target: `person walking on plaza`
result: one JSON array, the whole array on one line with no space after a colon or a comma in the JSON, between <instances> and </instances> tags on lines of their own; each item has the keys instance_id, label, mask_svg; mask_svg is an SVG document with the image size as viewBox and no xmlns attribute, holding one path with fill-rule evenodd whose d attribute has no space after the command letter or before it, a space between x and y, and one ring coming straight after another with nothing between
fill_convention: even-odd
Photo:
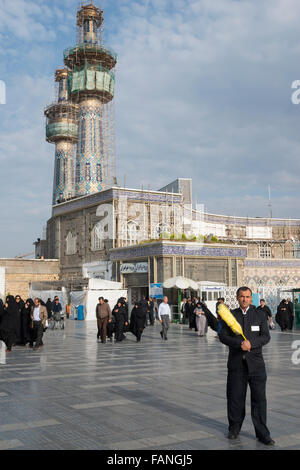
<instances>
[{"instance_id":1,"label":"person walking on plaza","mask_svg":"<svg viewBox=\"0 0 300 470\"><path fill-rule=\"evenodd\" d=\"M159 320L158 319L158 303L156 298L153 298L154 308L154 315L155 319Z\"/></svg>"},{"instance_id":2,"label":"person walking on plaza","mask_svg":"<svg viewBox=\"0 0 300 470\"><path fill-rule=\"evenodd\" d=\"M168 303L168 298L169 297L165 296L163 298L163 302L159 305L158 316L160 322L162 326L162 330L160 333L162 339L167 340L167 333L168 331L171 318L171 312L170 307Z\"/></svg>"},{"instance_id":3,"label":"person walking on plaza","mask_svg":"<svg viewBox=\"0 0 300 470\"><path fill-rule=\"evenodd\" d=\"M270 309L266 304L264 299L260 299L260 305L257 307L257 311L265 315L266 318L269 325L270 324L271 326L272 320L272 313Z\"/></svg>"},{"instance_id":4,"label":"person walking on plaza","mask_svg":"<svg viewBox=\"0 0 300 470\"><path fill-rule=\"evenodd\" d=\"M17 311L15 325L15 334L14 345L18 345L20 344L21 328L21 322L22 310L24 305L23 301L20 296L21 295L17 295L16 297L15 295L16 306L17 304Z\"/></svg>"},{"instance_id":5,"label":"person walking on plaza","mask_svg":"<svg viewBox=\"0 0 300 470\"><path fill-rule=\"evenodd\" d=\"M236 439L240 432L245 416L247 386L249 384L251 392L251 415L257 439L265 445L274 445L274 440L270 437L270 433L266 423L267 410L266 391L266 372L265 365L262 353L262 347L270 341L270 334L265 314L261 315L252 303L252 290L245 286L237 289L237 300L239 304L239 308L232 310L233 315L242 328L244 335L247 339L245 340L242 335L236 335L222 319L219 333L219 337L221 342L229 347L227 386L227 407L229 427L228 439Z\"/></svg>"},{"instance_id":6,"label":"person walking on plaza","mask_svg":"<svg viewBox=\"0 0 300 470\"><path fill-rule=\"evenodd\" d=\"M182 324L185 324L186 322L186 313L185 308L187 300L188 299L184 298L183 299L181 303L181 306L180 311L182 320Z\"/></svg>"},{"instance_id":7,"label":"person walking on plaza","mask_svg":"<svg viewBox=\"0 0 300 470\"><path fill-rule=\"evenodd\" d=\"M190 331L194 326L195 328L195 317L194 312L195 306L192 302L191 298L188 298L188 299L185 305L186 318L187 318L189 323L189 327Z\"/></svg>"},{"instance_id":8,"label":"person walking on plaza","mask_svg":"<svg viewBox=\"0 0 300 470\"><path fill-rule=\"evenodd\" d=\"M51 319L52 315L52 309L53 301L52 303L51 298L48 298L47 302L46 303L47 312L48 316L48 319Z\"/></svg>"},{"instance_id":9,"label":"person walking on plaza","mask_svg":"<svg viewBox=\"0 0 300 470\"><path fill-rule=\"evenodd\" d=\"M30 345L33 347L34 340L36 340L34 350L38 350L39 348L43 346L43 341L42 341L44 329L46 325L46 321L48 317L46 306L41 305L41 302L39 298L34 298L34 305L31 310L31 335L32 333Z\"/></svg>"},{"instance_id":10,"label":"person walking on plaza","mask_svg":"<svg viewBox=\"0 0 300 470\"><path fill-rule=\"evenodd\" d=\"M17 304L17 308L18 314L17 313L16 334L16 344L23 346L25 346L27 341L28 331L28 324L26 316L25 305L25 304L20 295L17 295L15 298Z\"/></svg>"},{"instance_id":11,"label":"person walking on plaza","mask_svg":"<svg viewBox=\"0 0 300 470\"><path fill-rule=\"evenodd\" d=\"M287 298L287 302L288 316L288 329L291 330L293 329L294 317L294 308L293 304L291 300L291 298Z\"/></svg>"},{"instance_id":12,"label":"person walking on plaza","mask_svg":"<svg viewBox=\"0 0 300 470\"><path fill-rule=\"evenodd\" d=\"M124 327L128 325L128 314L126 308L122 300L123 299L119 299L117 303L112 312L112 314L115 318L115 336L116 342L120 342L124 340L126 337L124 334Z\"/></svg>"},{"instance_id":13,"label":"person walking on plaza","mask_svg":"<svg viewBox=\"0 0 300 470\"><path fill-rule=\"evenodd\" d=\"M143 311L145 315L145 328L147 325L147 319L149 308L148 301L146 299L145 295L143 295L141 301L139 302L140 306Z\"/></svg>"},{"instance_id":14,"label":"person walking on plaza","mask_svg":"<svg viewBox=\"0 0 300 470\"><path fill-rule=\"evenodd\" d=\"M62 313L62 306L60 302L58 297L57 296L52 304L52 314L53 318L57 321L60 321Z\"/></svg>"},{"instance_id":15,"label":"person walking on plaza","mask_svg":"<svg viewBox=\"0 0 300 470\"><path fill-rule=\"evenodd\" d=\"M283 299L280 303L277 308L277 312L275 318L276 322L278 323L280 327L282 332L286 331L288 329L289 323L289 318L288 307L285 299Z\"/></svg>"},{"instance_id":16,"label":"person walking on plaza","mask_svg":"<svg viewBox=\"0 0 300 470\"><path fill-rule=\"evenodd\" d=\"M26 337L26 345L31 343L32 332L31 327L30 328L32 322L31 319L31 311L34 304L33 300L30 298L28 298L25 303L24 309L25 313L25 321L27 334Z\"/></svg>"},{"instance_id":17,"label":"person walking on plaza","mask_svg":"<svg viewBox=\"0 0 300 470\"><path fill-rule=\"evenodd\" d=\"M207 321L205 314L203 310L200 302L198 302L195 309L194 308L194 313L196 316L197 333L199 337L203 337L204 336L206 331Z\"/></svg>"},{"instance_id":18,"label":"person walking on plaza","mask_svg":"<svg viewBox=\"0 0 300 470\"><path fill-rule=\"evenodd\" d=\"M6 301L4 305L1 313L0 322L0 339L5 342L6 348L6 352L11 352L13 345L15 341L15 330L16 320L18 312L17 304L13 296L10 295L6 297Z\"/></svg>"},{"instance_id":19,"label":"person walking on plaza","mask_svg":"<svg viewBox=\"0 0 300 470\"><path fill-rule=\"evenodd\" d=\"M123 329L123 339L126 339L126 335L124 334L128 331L129 325L128 321L129 313L129 309L128 305L127 298L123 297L120 298L121 304L121 306L124 307L125 315L125 319Z\"/></svg>"},{"instance_id":20,"label":"person walking on plaza","mask_svg":"<svg viewBox=\"0 0 300 470\"><path fill-rule=\"evenodd\" d=\"M155 319L154 310L154 303L152 297L149 297L148 306L149 304L149 321L151 326L154 326Z\"/></svg>"},{"instance_id":21,"label":"person walking on plaza","mask_svg":"<svg viewBox=\"0 0 300 470\"><path fill-rule=\"evenodd\" d=\"M96 307L96 314L98 330L97 337L98 341L101 336L101 343L106 343L107 331L107 327L108 323L111 323L112 319L112 313L109 304L105 302L104 298L103 297L99 297L99 302Z\"/></svg>"},{"instance_id":22,"label":"person walking on plaza","mask_svg":"<svg viewBox=\"0 0 300 470\"><path fill-rule=\"evenodd\" d=\"M107 325L107 337L110 341L111 343L113 340L113 335L115 332L115 318L112 314L111 321L112 322L108 322ZM105 304L108 304L109 308L110 308L108 299L104 299Z\"/></svg>"},{"instance_id":23,"label":"person walking on plaza","mask_svg":"<svg viewBox=\"0 0 300 470\"><path fill-rule=\"evenodd\" d=\"M145 325L145 313L138 302L136 302L131 312L130 323L130 325L129 329L132 333L132 334L136 336L136 342L140 342L141 338Z\"/></svg>"}]
</instances>

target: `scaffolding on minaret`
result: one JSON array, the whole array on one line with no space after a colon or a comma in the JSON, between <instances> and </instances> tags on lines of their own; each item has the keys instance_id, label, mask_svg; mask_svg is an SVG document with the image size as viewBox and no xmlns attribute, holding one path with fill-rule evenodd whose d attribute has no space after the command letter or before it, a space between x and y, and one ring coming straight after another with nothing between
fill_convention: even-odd
<instances>
[{"instance_id":1,"label":"scaffolding on minaret","mask_svg":"<svg viewBox=\"0 0 300 470\"><path fill-rule=\"evenodd\" d=\"M76 158L72 157L72 176L68 174L68 190L65 190L66 175L58 157L60 155L56 150L53 200L53 204L64 201L70 198L84 196L108 189L112 186L116 175L115 166L114 104L113 103L115 83L115 68L117 61L117 56L113 51L103 45L103 11L95 6L93 1L80 1L77 13L77 44L73 47L64 50L64 61L63 78L60 79L57 102L47 108L45 112L47 119L47 130L46 137L49 142L66 142L66 112L68 116L68 129L72 127L71 137L67 140L72 142L74 155L76 142ZM51 129L56 131L55 140L51 135ZM71 180L73 186L70 192L70 185ZM67 150L71 152L70 145Z\"/></svg>"}]
</instances>

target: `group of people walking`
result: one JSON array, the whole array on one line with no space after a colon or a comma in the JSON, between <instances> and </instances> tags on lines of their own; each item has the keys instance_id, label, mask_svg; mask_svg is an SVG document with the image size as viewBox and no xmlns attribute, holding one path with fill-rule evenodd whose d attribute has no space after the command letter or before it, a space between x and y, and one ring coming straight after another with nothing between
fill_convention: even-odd
<instances>
[{"instance_id":1,"label":"group of people walking","mask_svg":"<svg viewBox=\"0 0 300 470\"><path fill-rule=\"evenodd\" d=\"M115 333L115 342L122 342L126 337L126 332L130 332L136 337L136 341L140 342L144 330L147 325L154 326L156 318L160 322L161 326L160 336L162 340L167 341L169 326L172 320L171 308L168 302L168 297L164 296L159 305L157 304L156 300L150 297L148 301L144 295L141 300L134 303L129 319L128 305L125 298L121 297L111 311L108 300L99 296L99 302L96 307L96 314L98 330L97 335L97 340L101 339L101 343L106 343L107 337L111 342L113 339L113 333ZM195 298L192 300L186 298L183 324L188 318L190 330L195 328L199 336L204 336L207 332L208 326L217 331L217 319L208 309L205 303L199 301Z\"/></svg>"},{"instance_id":2,"label":"group of people walking","mask_svg":"<svg viewBox=\"0 0 300 470\"><path fill-rule=\"evenodd\" d=\"M121 342L126 338L125 334L126 328L128 324L128 305L124 297L119 298L115 306L111 312L111 309L108 300L103 297L99 297L99 302L96 307L96 314L98 330L97 335L97 340L101 339L101 343L106 343L107 338L109 338L111 342L113 338L113 333L115 333L115 338L116 342Z\"/></svg>"},{"instance_id":3,"label":"group of people walking","mask_svg":"<svg viewBox=\"0 0 300 470\"><path fill-rule=\"evenodd\" d=\"M101 343L106 343L107 338L112 342L114 333L115 337L115 341L120 342L126 339L126 334L129 330L136 338L137 342L140 342L144 328L149 324L149 325L153 326L155 321L155 303L153 299L146 300L144 295L141 300L135 303L131 311L130 318L129 321L128 303L124 297L119 298L112 311L111 309L108 300L101 297L98 298L99 302L96 307L96 314L98 330L96 339L101 340Z\"/></svg>"},{"instance_id":4,"label":"group of people walking","mask_svg":"<svg viewBox=\"0 0 300 470\"><path fill-rule=\"evenodd\" d=\"M39 298L32 299L28 298L25 302L19 294L16 296L8 295L5 300L4 304L0 298L0 341L4 342L6 346L6 352L11 352L13 346L24 346L28 345L36 350L43 346L43 334L47 327L47 320L63 309L57 296L52 302L49 298L46 304Z\"/></svg>"},{"instance_id":5,"label":"group of people walking","mask_svg":"<svg viewBox=\"0 0 300 470\"><path fill-rule=\"evenodd\" d=\"M293 330L294 316L294 312L293 303L292 303L290 298L286 298L288 299L283 299L280 303L277 308L277 312L275 318L276 322L280 325L281 331Z\"/></svg>"},{"instance_id":6,"label":"group of people walking","mask_svg":"<svg viewBox=\"0 0 300 470\"><path fill-rule=\"evenodd\" d=\"M194 329L199 337L205 336L209 326L214 330L217 330L217 319L209 310L205 302L194 297L192 298L184 298L181 307L182 320L182 324L186 324L188 322L190 330ZM219 298L217 303L216 308L220 302L224 302L224 298Z\"/></svg>"}]
</instances>

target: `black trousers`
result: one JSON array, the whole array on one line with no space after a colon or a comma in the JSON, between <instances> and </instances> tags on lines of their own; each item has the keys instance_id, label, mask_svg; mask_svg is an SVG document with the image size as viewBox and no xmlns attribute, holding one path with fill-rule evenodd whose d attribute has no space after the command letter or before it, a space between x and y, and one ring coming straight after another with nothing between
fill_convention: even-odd
<instances>
[{"instance_id":1,"label":"black trousers","mask_svg":"<svg viewBox=\"0 0 300 470\"><path fill-rule=\"evenodd\" d=\"M33 342L36 341L35 346L36 347L38 347L42 345L43 344L42 340L43 334L43 325L42 321L33 321L33 327L31 330L30 345L33 346Z\"/></svg>"},{"instance_id":2,"label":"black trousers","mask_svg":"<svg viewBox=\"0 0 300 470\"><path fill-rule=\"evenodd\" d=\"M141 339L141 337L143 332L143 328L137 328L136 331L136 336L138 343Z\"/></svg>"},{"instance_id":3,"label":"black trousers","mask_svg":"<svg viewBox=\"0 0 300 470\"><path fill-rule=\"evenodd\" d=\"M243 369L238 371L232 371L228 370L227 385L227 407L229 427L229 431L231 431L239 433L245 417L245 408L247 389L248 384L249 384L251 395L251 414L252 420L255 430L256 437L260 439L267 439L271 436L266 424L267 405L266 396L266 373L264 372L257 375L249 375L246 362L243 362Z\"/></svg>"},{"instance_id":4,"label":"black trousers","mask_svg":"<svg viewBox=\"0 0 300 470\"><path fill-rule=\"evenodd\" d=\"M121 341L123 340L124 326L125 322L124 321L124 317L121 316L116 318L115 333L115 337L116 341Z\"/></svg>"},{"instance_id":5,"label":"black trousers","mask_svg":"<svg viewBox=\"0 0 300 470\"><path fill-rule=\"evenodd\" d=\"M293 314L290 313L288 319L288 329L292 330L293 328L294 319Z\"/></svg>"},{"instance_id":6,"label":"black trousers","mask_svg":"<svg viewBox=\"0 0 300 470\"><path fill-rule=\"evenodd\" d=\"M148 313L147 311L147 317L149 318L149 322L152 326L154 323L154 313L151 309Z\"/></svg>"}]
</instances>

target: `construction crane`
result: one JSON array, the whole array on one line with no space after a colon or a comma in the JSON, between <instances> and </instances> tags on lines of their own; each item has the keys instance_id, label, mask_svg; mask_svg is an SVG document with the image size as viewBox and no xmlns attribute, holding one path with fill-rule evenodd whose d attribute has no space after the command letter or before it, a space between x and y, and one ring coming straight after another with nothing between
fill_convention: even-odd
<instances>
[{"instance_id":1,"label":"construction crane","mask_svg":"<svg viewBox=\"0 0 300 470\"><path fill-rule=\"evenodd\" d=\"M17 259L19 259L27 257L35 254L36 253L32 252L27 254L16 256L14 257Z\"/></svg>"}]
</instances>

